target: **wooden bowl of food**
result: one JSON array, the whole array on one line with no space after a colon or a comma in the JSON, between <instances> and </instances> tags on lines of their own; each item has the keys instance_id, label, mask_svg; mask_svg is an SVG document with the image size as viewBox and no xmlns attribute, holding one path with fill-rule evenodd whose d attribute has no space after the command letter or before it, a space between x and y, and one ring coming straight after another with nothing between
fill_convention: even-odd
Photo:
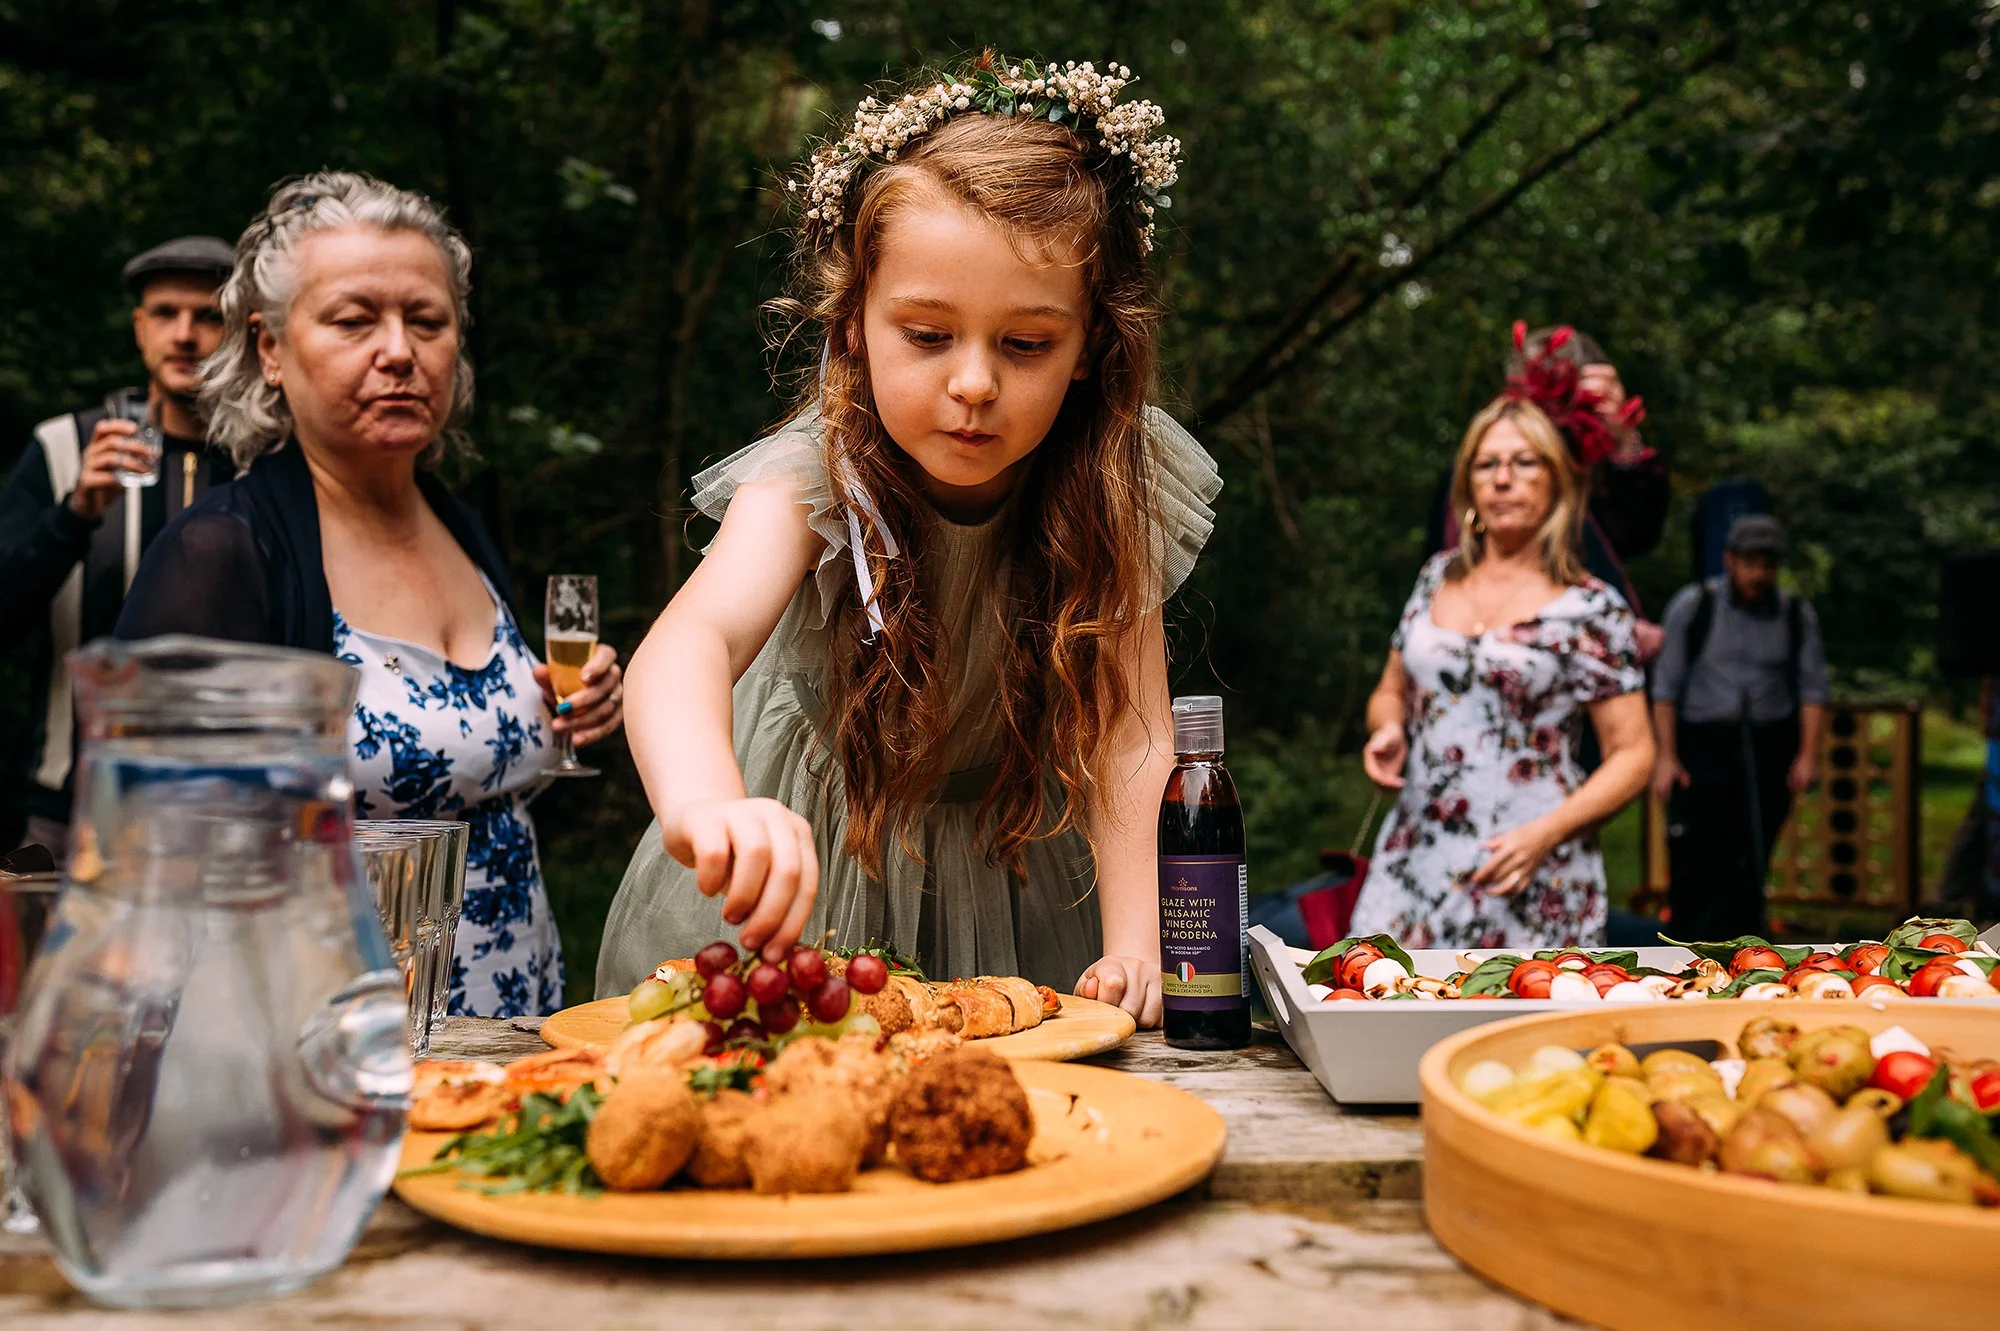
<instances>
[{"instance_id":1,"label":"wooden bowl of food","mask_svg":"<svg viewBox=\"0 0 2000 1331\"><path fill-rule=\"evenodd\" d=\"M1560 1110L1516 1122L1528 1099L1493 1082L1496 1064L1518 1070L1561 1062L1561 1051L1714 1041L1728 1060L1752 1020L1791 1024L1800 1050L1851 1051L1856 1037L1821 1028L1855 1027L1886 1050L1902 1028L1956 1069L2000 1056L2000 1016L1968 1007L1911 1003L1678 1003L1531 1016L1472 1028L1435 1045L1422 1060L1426 1214L1438 1240L1469 1266L1505 1287L1565 1314L1611 1328L1874 1328L1902 1323L1917 1311L1943 1325L2000 1325L2000 1297L1991 1264L2000 1251L2000 1208L1843 1191L1719 1170L1714 1160L1700 1167L1605 1146L1586 1117L1601 1106L1591 1091L1582 1131L1555 1122ZM1820 1142L1830 1124L1816 1094L1761 1088L1733 1120L1705 1091L1684 1098L1674 1077L1700 1079L1659 1059L1638 1105L1659 1105L1655 1084L1731 1123L1716 1138L1725 1149L1754 1112L1759 1128L1774 1114L1811 1125L1802 1141ZM1899 1111L1881 1094L1829 1084L1837 1115L1876 1109L1893 1135L1907 1130L1916 1099ZM1730 1164L1821 1172L1822 1159L1789 1143L1772 1165L1745 1142ZM1892 1158L1876 1154L1830 1173L1849 1188ZM1676 1135L1644 1148L1698 1155ZM1694 1119L1677 1108L1655 1114L1653 1128ZM1936 1086L1924 1111L1936 1122ZM1840 1162L1840 1147L1827 1147L1823 1160Z\"/></svg>"}]
</instances>

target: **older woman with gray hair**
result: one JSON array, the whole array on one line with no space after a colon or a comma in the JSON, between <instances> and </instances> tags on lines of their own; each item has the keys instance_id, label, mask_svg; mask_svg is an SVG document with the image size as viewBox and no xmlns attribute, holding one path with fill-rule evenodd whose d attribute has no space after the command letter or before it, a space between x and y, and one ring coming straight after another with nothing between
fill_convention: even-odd
<instances>
[{"instance_id":1,"label":"older woman with gray hair","mask_svg":"<svg viewBox=\"0 0 2000 1331\"><path fill-rule=\"evenodd\" d=\"M497 1018L553 1012L564 998L560 946L544 888L528 800L541 789L562 732L585 745L621 725L621 672L607 646L583 670L587 687L560 706L519 630L501 557L477 520L429 471L460 441L455 427L472 397L472 373L463 348L471 252L428 199L356 173L322 172L283 184L237 243L234 269L222 292L225 339L206 369L201 398L210 441L227 448L245 474L205 496L161 535L142 564L116 634L125 639L184 632L331 653L357 667L362 679L349 731L358 810L366 817L463 818L471 829L465 909L453 963L450 1011Z\"/></svg>"}]
</instances>

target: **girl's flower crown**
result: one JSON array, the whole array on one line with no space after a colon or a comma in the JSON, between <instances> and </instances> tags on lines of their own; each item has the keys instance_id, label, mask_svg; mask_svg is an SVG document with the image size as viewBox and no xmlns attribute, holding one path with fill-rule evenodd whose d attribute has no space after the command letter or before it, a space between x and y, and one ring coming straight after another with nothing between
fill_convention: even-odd
<instances>
[{"instance_id":1,"label":"girl's flower crown","mask_svg":"<svg viewBox=\"0 0 2000 1331\"><path fill-rule=\"evenodd\" d=\"M1175 137L1154 134L1164 124L1164 110L1146 99L1118 104L1117 97L1135 79L1129 67L1109 63L1101 73L1089 62L1039 67L1033 62L996 63L989 53L970 73L885 102L871 95L858 103L851 131L840 140L824 144L813 154L806 178L787 181L787 191L804 193L803 231L815 245L829 241L845 219L848 193L862 171L873 164L892 162L908 144L963 112L1002 116L1040 116L1056 124L1068 123L1081 134L1095 133L1112 158L1129 157L1134 206L1141 219L1138 233L1142 251L1153 249L1155 211L1172 206L1167 191L1178 179L1182 143Z\"/></svg>"}]
</instances>

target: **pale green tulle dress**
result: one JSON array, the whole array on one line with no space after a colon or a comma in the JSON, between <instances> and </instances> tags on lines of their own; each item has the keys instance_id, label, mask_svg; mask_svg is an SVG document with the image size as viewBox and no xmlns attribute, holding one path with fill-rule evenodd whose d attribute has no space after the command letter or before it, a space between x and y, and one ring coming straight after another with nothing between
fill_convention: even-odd
<instances>
[{"instance_id":1,"label":"pale green tulle dress","mask_svg":"<svg viewBox=\"0 0 2000 1331\"><path fill-rule=\"evenodd\" d=\"M940 520L926 547L924 579L954 680L944 779L920 825L921 860L905 853L893 833L880 880L842 850L847 815L840 774L821 732L823 684L829 662L829 616L837 597L856 576L845 513L830 485L818 432L807 418L753 445L697 476L693 501L702 512L720 519L738 486L778 477L790 478L825 549L764 648L734 688L734 746L749 795L780 800L811 823L823 877L807 938L833 929L837 947L881 940L919 960L931 976L1017 975L1067 991L1102 951L1091 851L1079 830L1030 843L1021 877L989 861L975 835L975 820L1003 747L996 693L1000 626L986 602L1007 574L999 543L1009 509L976 526ZM665 854L656 821L634 851L605 926L596 979L598 997L625 993L667 958L688 956L708 942L735 934L721 919L719 899L700 896L692 872ZM1156 605L1183 583L1210 534L1221 479L1209 454L1164 412L1148 408L1146 425L1159 523L1153 560L1161 575ZM1049 774L1052 810L1062 808L1060 786Z\"/></svg>"}]
</instances>

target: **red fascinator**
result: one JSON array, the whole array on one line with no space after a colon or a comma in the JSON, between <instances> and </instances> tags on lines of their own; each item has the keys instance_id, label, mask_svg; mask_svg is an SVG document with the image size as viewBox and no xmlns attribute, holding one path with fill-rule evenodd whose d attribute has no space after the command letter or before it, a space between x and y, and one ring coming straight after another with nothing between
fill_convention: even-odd
<instances>
[{"instance_id":1,"label":"red fascinator","mask_svg":"<svg viewBox=\"0 0 2000 1331\"><path fill-rule=\"evenodd\" d=\"M1586 471L1613 455L1619 445L1612 428L1599 411L1604 396L1580 387L1580 367L1559 353L1575 336L1571 326L1558 326L1532 356L1527 351L1527 323L1517 320L1512 328L1518 367L1507 379L1503 395L1535 405L1553 422L1579 466ZM1642 398L1628 397L1616 417L1618 425L1628 429L1643 421L1645 414Z\"/></svg>"}]
</instances>

